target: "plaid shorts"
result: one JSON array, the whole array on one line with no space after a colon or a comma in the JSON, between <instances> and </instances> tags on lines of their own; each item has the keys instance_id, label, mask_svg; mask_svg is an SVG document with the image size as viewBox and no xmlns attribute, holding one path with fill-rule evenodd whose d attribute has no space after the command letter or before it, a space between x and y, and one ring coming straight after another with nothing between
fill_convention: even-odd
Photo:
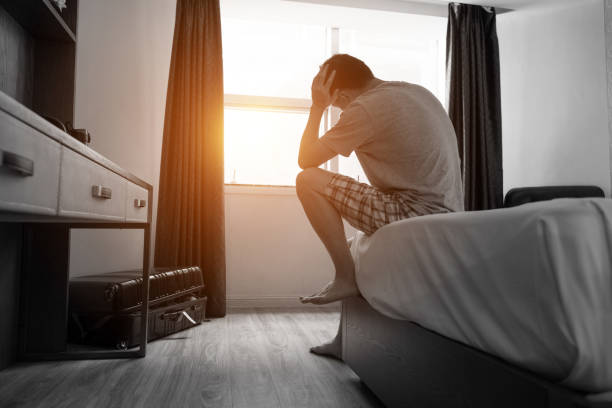
<instances>
[{"instance_id":1,"label":"plaid shorts","mask_svg":"<svg viewBox=\"0 0 612 408\"><path fill-rule=\"evenodd\" d=\"M347 176L335 174L325 188L325 194L344 219L355 228L367 234L371 234L384 225L403 219L421 215L407 199L399 194L394 192L385 193L367 184L359 182Z\"/></svg>"}]
</instances>

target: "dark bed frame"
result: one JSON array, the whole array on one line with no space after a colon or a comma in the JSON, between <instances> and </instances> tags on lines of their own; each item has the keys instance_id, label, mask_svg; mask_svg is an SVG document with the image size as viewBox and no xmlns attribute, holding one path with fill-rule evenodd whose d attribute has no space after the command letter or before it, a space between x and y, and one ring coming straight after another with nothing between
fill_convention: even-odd
<instances>
[{"instance_id":1,"label":"dark bed frame","mask_svg":"<svg viewBox=\"0 0 612 408\"><path fill-rule=\"evenodd\" d=\"M612 407L612 403L597 403L587 400L584 394L561 386L550 380L508 363L498 358L428 330L412 322L392 319L377 312L361 296L344 300L342 310L343 359L369 388L389 407L417 407L524 408L551 408ZM516 205L511 197L516 197L524 202L561 197L603 196L601 189L586 186L574 187L549 187L511 190L506 198L505 206ZM585 187L590 190L590 194L585 195Z\"/></svg>"}]
</instances>

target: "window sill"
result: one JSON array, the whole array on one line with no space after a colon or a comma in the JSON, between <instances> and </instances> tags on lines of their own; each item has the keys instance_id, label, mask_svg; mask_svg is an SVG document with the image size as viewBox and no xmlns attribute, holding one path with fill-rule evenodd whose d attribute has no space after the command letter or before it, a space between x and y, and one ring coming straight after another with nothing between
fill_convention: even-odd
<instances>
[{"instance_id":1,"label":"window sill","mask_svg":"<svg viewBox=\"0 0 612 408\"><path fill-rule=\"evenodd\" d=\"M240 184L224 184L224 193L234 195L263 195L286 196L295 196L296 194L295 186L280 186L262 185Z\"/></svg>"}]
</instances>

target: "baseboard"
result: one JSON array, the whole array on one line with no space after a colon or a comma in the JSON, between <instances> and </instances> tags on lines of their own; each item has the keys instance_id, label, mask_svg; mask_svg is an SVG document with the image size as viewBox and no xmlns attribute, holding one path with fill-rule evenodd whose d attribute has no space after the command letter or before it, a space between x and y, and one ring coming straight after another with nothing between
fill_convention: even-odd
<instances>
[{"instance_id":1,"label":"baseboard","mask_svg":"<svg viewBox=\"0 0 612 408\"><path fill-rule=\"evenodd\" d=\"M228 296L226 300L228 309L247 308L295 308L312 307L330 309L340 311L341 309L341 302L336 302L326 305L321 306L309 304L302 304L299 300L298 296L267 296L255 297L233 296Z\"/></svg>"}]
</instances>

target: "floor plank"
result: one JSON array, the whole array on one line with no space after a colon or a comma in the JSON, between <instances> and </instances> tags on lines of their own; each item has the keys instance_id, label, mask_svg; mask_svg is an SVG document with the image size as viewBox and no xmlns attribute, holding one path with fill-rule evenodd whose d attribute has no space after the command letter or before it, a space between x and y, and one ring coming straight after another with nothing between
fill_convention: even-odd
<instances>
[{"instance_id":1,"label":"floor plank","mask_svg":"<svg viewBox=\"0 0 612 408\"><path fill-rule=\"evenodd\" d=\"M313 355L308 352L309 347L332 338L338 326L339 311L327 308L265 309L261 308L233 309L224 319L214 319L197 327L148 344L147 357L143 359L21 363L0 371L0 406L5 407L176 407L254 408L293 407L297 408L324 407L383 407L380 402L343 363Z\"/></svg>"},{"instance_id":2,"label":"floor plank","mask_svg":"<svg viewBox=\"0 0 612 408\"><path fill-rule=\"evenodd\" d=\"M282 319L283 313L260 313L253 315L253 319L260 328L259 332L263 334L262 342L267 353L269 365L281 405L285 407L326 407L330 405L326 399L325 386L326 376L321 376L315 371L310 370L303 357L307 354L308 359L315 357L307 353L307 348L300 347L297 343L296 338L287 328Z\"/></svg>"}]
</instances>

